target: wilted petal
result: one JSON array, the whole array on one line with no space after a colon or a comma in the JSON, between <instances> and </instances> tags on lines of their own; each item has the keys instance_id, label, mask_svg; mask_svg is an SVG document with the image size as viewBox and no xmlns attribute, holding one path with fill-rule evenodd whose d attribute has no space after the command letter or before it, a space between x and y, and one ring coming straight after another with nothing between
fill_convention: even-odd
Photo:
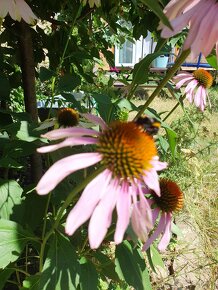
<instances>
[{"instance_id":1,"label":"wilted petal","mask_svg":"<svg viewBox=\"0 0 218 290\"><path fill-rule=\"evenodd\" d=\"M37 149L37 152L41 153L45 153L54 151L61 148L71 146L80 145L95 144L97 143L97 139L90 137L71 137L73 138L68 138L64 140L64 141L57 144L46 146L41 147Z\"/></svg>"},{"instance_id":2,"label":"wilted petal","mask_svg":"<svg viewBox=\"0 0 218 290\"><path fill-rule=\"evenodd\" d=\"M93 249L95 249L99 247L105 236L109 227L110 227L112 218L112 213L114 209L117 199L117 191L113 183L107 188L107 192L105 192L105 194L102 199L96 207L93 213L89 224L88 231L90 247Z\"/></svg>"},{"instance_id":3,"label":"wilted petal","mask_svg":"<svg viewBox=\"0 0 218 290\"><path fill-rule=\"evenodd\" d=\"M39 182L36 188L36 190L40 195L44 195L48 193L55 188L57 184L61 182L65 177L74 172L80 169L86 168L97 163L98 162L102 159L101 155L97 153L82 153L80 154L73 155L62 159L53 164L43 176Z\"/></svg>"},{"instance_id":4,"label":"wilted petal","mask_svg":"<svg viewBox=\"0 0 218 290\"><path fill-rule=\"evenodd\" d=\"M76 204L70 212L67 218L65 229L65 232L69 235L73 235L74 232L84 223L89 219L93 212L100 199L101 199L107 189L110 179L110 174L109 176L106 170L101 173L88 184L84 190L80 198ZM101 190L98 189L101 188Z\"/></svg>"}]
</instances>

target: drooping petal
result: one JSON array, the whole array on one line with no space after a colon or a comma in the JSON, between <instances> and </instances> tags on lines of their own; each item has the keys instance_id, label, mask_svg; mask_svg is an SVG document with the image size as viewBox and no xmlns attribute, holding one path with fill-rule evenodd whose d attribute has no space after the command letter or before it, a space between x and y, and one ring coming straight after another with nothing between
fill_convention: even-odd
<instances>
[{"instance_id":1,"label":"drooping petal","mask_svg":"<svg viewBox=\"0 0 218 290\"><path fill-rule=\"evenodd\" d=\"M160 196L160 188L159 184L158 175L155 169L154 170L153 168L148 171L147 170L143 176L144 181L149 188L155 191L158 196Z\"/></svg>"},{"instance_id":2,"label":"drooping petal","mask_svg":"<svg viewBox=\"0 0 218 290\"><path fill-rule=\"evenodd\" d=\"M162 216L161 214L160 220L157 227L153 233L148 239L145 244L144 244L142 249L145 251L149 248L152 243L154 242L163 231L165 227L166 222L166 218L164 214Z\"/></svg>"},{"instance_id":3,"label":"drooping petal","mask_svg":"<svg viewBox=\"0 0 218 290\"><path fill-rule=\"evenodd\" d=\"M167 247L170 241L171 235L171 227L172 215L171 213L167 213L166 215L166 219L165 228L163 235L158 245L158 249L161 251L164 251Z\"/></svg>"},{"instance_id":4,"label":"drooping petal","mask_svg":"<svg viewBox=\"0 0 218 290\"><path fill-rule=\"evenodd\" d=\"M118 193L117 195L117 190L113 182L108 186L107 191L102 199L96 207L93 213L89 224L88 231L90 247L94 249L98 248L102 242L107 232L107 231L111 224L112 217L112 213L114 209L117 199Z\"/></svg>"},{"instance_id":5,"label":"drooping petal","mask_svg":"<svg viewBox=\"0 0 218 290\"><path fill-rule=\"evenodd\" d=\"M74 172L80 169L89 167L90 166L95 164L101 160L102 156L98 153L82 153L80 154L73 155L62 159L53 164L43 176L39 182L36 188L36 190L40 195L44 195L48 193L55 188L57 184L61 182L65 177Z\"/></svg>"},{"instance_id":6,"label":"drooping petal","mask_svg":"<svg viewBox=\"0 0 218 290\"><path fill-rule=\"evenodd\" d=\"M106 191L111 177L108 173L107 170L106 170L101 173L88 184L84 190L80 198L69 214L66 221L65 232L69 235L73 235L74 232L84 223L89 219L99 201L102 197ZM101 188L101 190L98 189Z\"/></svg>"},{"instance_id":7,"label":"drooping petal","mask_svg":"<svg viewBox=\"0 0 218 290\"><path fill-rule=\"evenodd\" d=\"M202 88L204 87L200 86L199 86L195 94L194 98L194 102L196 106L196 107L200 107L202 94Z\"/></svg>"},{"instance_id":8,"label":"drooping petal","mask_svg":"<svg viewBox=\"0 0 218 290\"><path fill-rule=\"evenodd\" d=\"M107 128L107 125L103 119L95 115L90 114L86 113L84 113L80 115L84 116L83 117L95 124L100 125L100 126L103 130Z\"/></svg>"},{"instance_id":9,"label":"drooping petal","mask_svg":"<svg viewBox=\"0 0 218 290\"><path fill-rule=\"evenodd\" d=\"M124 234L128 226L130 218L131 195L130 190L131 190L127 184L124 184L119 188L117 202L116 206L117 212L117 221L115 233L114 238L115 243L118 244L122 242Z\"/></svg>"},{"instance_id":10,"label":"drooping petal","mask_svg":"<svg viewBox=\"0 0 218 290\"><path fill-rule=\"evenodd\" d=\"M177 82L176 86L176 90L177 89L181 88L184 84L188 82L188 81L193 79L193 76L189 76L189 77L184 78Z\"/></svg>"},{"instance_id":11,"label":"drooping petal","mask_svg":"<svg viewBox=\"0 0 218 290\"><path fill-rule=\"evenodd\" d=\"M88 137L72 137L64 140L64 141L57 144L46 146L41 147L37 149L37 152L42 153L44 153L51 152L64 147L80 145L95 144L97 143L97 139L96 138Z\"/></svg>"},{"instance_id":12,"label":"drooping petal","mask_svg":"<svg viewBox=\"0 0 218 290\"><path fill-rule=\"evenodd\" d=\"M83 128L72 127L70 128L66 128L53 130L41 136L50 140L55 140L62 139L70 137L83 136L98 136L100 133L96 131L91 129Z\"/></svg>"},{"instance_id":13,"label":"drooping petal","mask_svg":"<svg viewBox=\"0 0 218 290\"><path fill-rule=\"evenodd\" d=\"M37 20L38 19L29 6L24 0L16 0L16 5L19 11L19 13L25 22L29 24L34 24L35 20Z\"/></svg>"}]
</instances>

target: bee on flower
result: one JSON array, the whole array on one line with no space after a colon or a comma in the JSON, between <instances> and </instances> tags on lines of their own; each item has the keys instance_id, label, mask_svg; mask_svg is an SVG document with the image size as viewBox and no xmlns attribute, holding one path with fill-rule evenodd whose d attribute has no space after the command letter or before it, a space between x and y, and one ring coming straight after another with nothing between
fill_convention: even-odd
<instances>
[{"instance_id":1,"label":"bee on flower","mask_svg":"<svg viewBox=\"0 0 218 290\"><path fill-rule=\"evenodd\" d=\"M45 134L44 137L50 140L60 140L62 142L39 148L38 152L43 153L50 152L68 146L93 144L95 147L95 152L77 154L63 158L52 165L39 182L36 188L38 194L43 195L47 194L51 191L68 175L78 170L100 163L103 167L102 172L98 175L87 185L78 201L69 213L66 223L65 230L68 235L73 235L76 230L84 223L90 219L88 230L90 247L94 249L99 247L103 240L112 222L112 213L116 207L117 219L114 240L116 244L122 242L126 229L131 221L133 229L137 235L142 235L146 228L151 228L151 209L143 193L143 188L147 187L153 190L159 197L160 193L159 181L157 172L166 168L167 163L159 161L154 139L140 126L135 122L126 122L116 121L108 125L99 117L88 114L83 114L84 118L100 126L101 130L97 131L92 129L73 127L54 130ZM137 219L141 219L142 223L140 227L136 221ZM134 207L134 218L131 220L131 212Z\"/></svg>"}]
</instances>

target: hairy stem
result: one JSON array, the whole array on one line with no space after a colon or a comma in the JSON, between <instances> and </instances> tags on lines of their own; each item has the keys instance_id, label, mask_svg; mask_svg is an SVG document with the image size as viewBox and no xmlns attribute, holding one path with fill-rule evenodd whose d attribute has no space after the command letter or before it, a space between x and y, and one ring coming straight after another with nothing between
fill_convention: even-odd
<instances>
[{"instance_id":1,"label":"hairy stem","mask_svg":"<svg viewBox=\"0 0 218 290\"><path fill-rule=\"evenodd\" d=\"M137 114L135 118L134 118L135 120L142 115L145 110L164 87L167 83L172 77L175 73L180 67L190 53L190 50L185 50L187 51L183 51L182 53L177 59L173 67L171 67L156 89L154 91L152 94Z\"/></svg>"}]
</instances>

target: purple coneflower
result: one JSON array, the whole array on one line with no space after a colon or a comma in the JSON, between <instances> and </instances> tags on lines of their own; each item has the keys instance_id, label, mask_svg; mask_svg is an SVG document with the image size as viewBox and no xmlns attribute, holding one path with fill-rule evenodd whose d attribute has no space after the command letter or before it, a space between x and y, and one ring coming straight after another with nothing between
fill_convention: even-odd
<instances>
[{"instance_id":1,"label":"purple coneflower","mask_svg":"<svg viewBox=\"0 0 218 290\"><path fill-rule=\"evenodd\" d=\"M187 39L185 40L183 49L186 50L190 48L193 56L194 57L198 56L201 51L205 57L210 53L215 45L216 47L217 59L218 57L218 2L215 0L171 0L165 8L164 11L166 15L169 19L173 30L169 28L161 23L158 28L162 29L161 36L164 38L168 38L173 36L180 32L184 28L189 25L189 31Z\"/></svg>"},{"instance_id":2,"label":"purple coneflower","mask_svg":"<svg viewBox=\"0 0 218 290\"><path fill-rule=\"evenodd\" d=\"M166 168L166 164L158 160L157 152L153 137L149 135L139 126L134 122L123 122L117 121L108 126L104 122L101 118L87 114L82 115L89 120L100 125L102 129L102 132L84 128L69 128L54 130L47 133L43 136L51 140L66 139L60 143L40 148L38 152L44 153L53 151L66 146L92 144L96 144L96 152L76 154L62 159L52 165L39 182L36 189L38 193L42 195L46 194L55 188L57 184L63 180L68 175L78 170L88 167L97 163L101 163L105 168L102 172L87 185L78 201L69 214L66 223L66 233L71 235L84 223L90 218L88 231L90 244L91 248L98 248L103 240L112 221L112 213L115 207L117 212L117 220L114 238L116 244L122 242L124 234L128 226L130 220L132 205L139 202L141 208L149 210L150 208L142 193L143 186L146 185L159 195L160 191L157 171Z\"/></svg>"},{"instance_id":3,"label":"purple coneflower","mask_svg":"<svg viewBox=\"0 0 218 290\"><path fill-rule=\"evenodd\" d=\"M27 3L23 0L0 0L0 17L1 19L5 18L8 13L10 13L9 14L13 20L20 21L22 19L29 24L34 24L34 23L37 18Z\"/></svg>"},{"instance_id":4,"label":"purple coneflower","mask_svg":"<svg viewBox=\"0 0 218 290\"><path fill-rule=\"evenodd\" d=\"M184 84L187 84L185 91L186 96L190 103L194 102L196 106L200 108L201 111L205 111L204 110L206 103L206 98L208 95L207 90L209 88L210 88L213 82L213 78L211 74L207 71L203 69L198 69L192 73L184 72L179 73L178 75L173 78L173 79L176 83L176 87L177 89L181 88ZM208 99L210 105L210 101L208 96Z\"/></svg>"},{"instance_id":5,"label":"purple coneflower","mask_svg":"<svg viewBox=\"0 0 218 290\"><path fill-rule=\"evenodd\" d=\"M143 250L147 250L154 240L158 238L161 233L163 233L160 242L159 240L158 249L163 252L167 247L170 241L171 234L171 230L172 214L174 211L178 211L182 209L183 205L183 194L177 184L171 180L161 179L160 182L161 195L159 197L153 192L151 203L153 207L152 214L152 219L154 226L159 217L159 220L156 228L151 235L147 240L143 247Z\"/></svg>"}]
</instances>

